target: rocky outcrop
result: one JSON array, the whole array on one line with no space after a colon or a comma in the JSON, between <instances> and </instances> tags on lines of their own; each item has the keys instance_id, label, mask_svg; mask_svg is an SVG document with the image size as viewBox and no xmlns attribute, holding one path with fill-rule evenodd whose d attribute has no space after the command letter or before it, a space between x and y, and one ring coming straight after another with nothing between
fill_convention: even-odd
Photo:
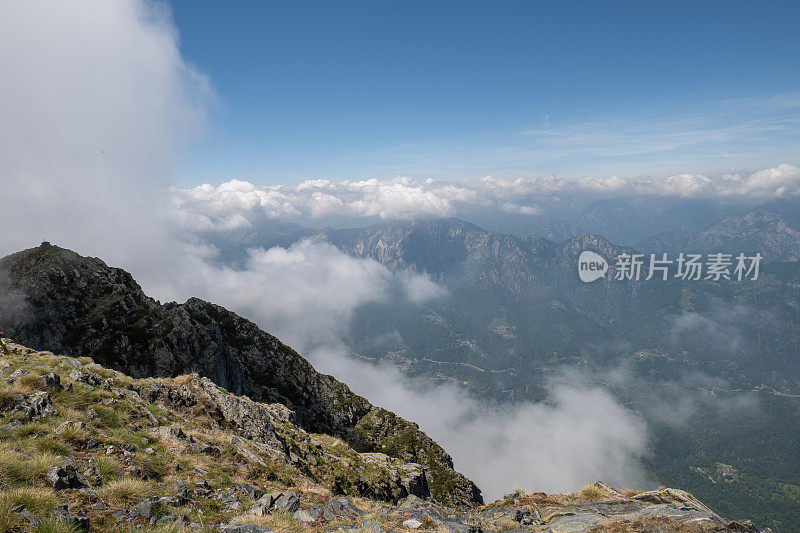
<instances>
[{"instance_id":1,"label":"rocky outcrop","mask_svg":"<svg viewBox=\"0 0 800 533\"><path fill-rule=\"evenodd\" d=\"M211 380L216 386L259 402L281 404L294 413L298 425L309 432L334 435L354 444L361 452L379 452L405 460L415 456L425 471L433 494L455 505L470 505L481 502L480 492L472 482L453 470L450 458L439 446L416 427L403 420L404 431L412 430L417 441L424 442L433 452L421 455L395 439L391 446L384 445L382 438L366 435L360 422L376 410L369 402L332 377L319 373L296 352L249 321L219 306L194 298L182 304L170 303L163 305L147 296L129 274L121 269L109 267L99 259L83 257L71 251L44 243L39 247L0 258L0 269L7 278L8 290L24 296L25 312L0 315L0 328L22 343L74 356L88 356L104 366L122 371L134 377L173 376L195 373ZM257 422L252 422L248 434L257 435Z\"/></svg>"},{"instance_id":2,"label":"rocky outcrop","mask_svg":"<svg viewBox=\"0 0 800 533\"><path fill-rule=\"evenodd\" d=\"M132 385L137 394L143 401L160 404L177 412L202 413L215 428L229 433L229 446L246 461L252 464L266 466L266 457L288 463L298 468L313 479L326 482L335 493L366 495L378 499L395 502L411 494L425 499L431 496L425 470L420 464L407 462L381 453L356 453L347 447L340 447L333 453L295 425L295 414L281 404L264 404L223 390L208 379L192 375L179 384L168 384L156 379L137 381ZM223 451L185 432L180 427L158 426L151 430L161 438L204 454L219 455ZM273 505L271 500L266 509Z\"/></svg>"},{"instance_id":3,"label":"rocky outcrop","mask_svg":"<svg viewBox=\"0 0 800 533\"><path fill-rule=\"evenodd\" d=\"M666 533L679 532L694 533L739 531L757 533L758 529L747 521L729 521L722 518L685 491L667 488L626 497L616 490L599 501L573 501L560 495L549 496L543 493L523 494L513 496L482 508L478 513L483 524L490 529L512 529L520 527L537 531L557 531L566 533L615 531L628 533L656 531ZM595 485L608 487L603 483Z\"/></svg>"},{"instance_id":4,"label":"rocky outcrop","mask_svg":"<svg viewBox=\"0 0 800 533\"><path fill-rule=\"evenodd\" d=\"M370 450L374 449L393 457L399 457L405 461L426 465L426 470L429 476L428 482L431 488L431 492L436 500L447 505L458 506L460 501L475 501L481 498L480 492L476 485L465 478L454 473L452 459L413 423L407 421L384 409L376 408L363 417L355 427L351 441L356 449Z\"/></svg>"}]
</instances>

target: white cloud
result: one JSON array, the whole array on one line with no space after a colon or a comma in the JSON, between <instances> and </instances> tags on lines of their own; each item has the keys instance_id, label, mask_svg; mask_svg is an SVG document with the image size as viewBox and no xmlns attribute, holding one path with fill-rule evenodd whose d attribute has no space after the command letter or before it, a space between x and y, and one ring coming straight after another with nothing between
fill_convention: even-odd
<instances>
[{"instance_id":1,"label":"white cloud","mask_svg":"<svg viewBox=\"0 0 800 533\"><path fill-rule=\"evenodd\" d=\"M484 496L489 502L518 487L553 492L573 490L590 482L601 480L624 487L647 487L651 484L639 461L647 454L648 433L644 421L637 415L626 410L606 391L598 387L574 385L581 380L574 377L568 380L571 384L551 382L551 403L539 404L526 402L512 405L493 405L476 398L460 387L449 385L426 387L410 382L394 367L370 365L349 357L342 346L319 346L308 354L317 369L341 377L356 392L410 420L414 421L451 454L456 468L475 481L484 492Z\"/></svg>"},{"instance_id":2,"label":"white cloud","mask_svg":"<svg viewBox=\"0 0 800 533\"><path fill-rule=\"evenodd\" d=\"M786 163L745 176L730 174L714 177L697 174L680 174L657 178L586 177L574 180L561 179L554 176L535 178L522 177L512 180L491 177L454 183L432 180L417 181L410 178L333 182L326 180L309 180L297 185L258 186L245 181L233 180L214 186L207 184L188 189L173 190L176 210L206 216L215 228L231 227L230 217L235 213L245 217L265 216L276 219L314 219L333 216L396 219L457 216L463 211L474 207L493 208L503 212L533 216L545 213L542 208L552 196L593 195L600 197L656 196L690 198L753 198L768 199L800 194L800 168ZM183 216L183 220L191 223L192 218ZM196 230L208 225L203 222Z\"/></svg>"},{"instance_id":3,"label":"white cloud","mask_svg":"<svg viewBox=\"0 0 800 533\"><path fill-rule=\"evenodd\" d=\"M421 303L441 297L448 293L445 287L436 283L427 276L414 273L410 271L400 271L397 275L407 299L413 303Z\"/></svg>"},{"instance_id":4,"label":"white cloud","mask_svg":"<svg viewBox=\"0 0 800 533\"><path fill-rule=\"evenodd\" d=\"M165 229L162 187L167 184L176 150L192 133L204 128L206 104L213 98L207 80L180 57L176 31L162 6L138 0L87 0L78 7L68 2L1 2L0 7L0 168L3 196L0 219L3 230L0 254L30 247L44 238L146 272L175 250ZM203 212L183 214L202 225Z\"/></svg>"},{"instance_id":5,"label":"white cloud","mask_svg":"<svg viewBox=\"0 0 800 533\"><path fill-rule=\"evenodd\" d=\"M393 273L385 266L371 259L357 259L345 254L330 244L304 240L287 248L251 249L243 268L235 269L209 261L208 253L187 253L186 265L193 275L173 281L181 294L198 296L238 311L297 349L303 351L321 343L337 342L355 309L368 302L380 301L398 294L415 303L421 303L442 296L446 291L426 275L405 271Z\"/></svg>"},{"instance_id":6,"label":"white cloud","mask_svg":"<svg viewBox=\"0 0 800 533\"><path fill-rule=\"evenodd\" d=\"M529 215L534 215L541 214L542 210L534 206L521 205L510 202L504 202L500 207L503 211L514 214Z\"/></svg>"}]
</instances>

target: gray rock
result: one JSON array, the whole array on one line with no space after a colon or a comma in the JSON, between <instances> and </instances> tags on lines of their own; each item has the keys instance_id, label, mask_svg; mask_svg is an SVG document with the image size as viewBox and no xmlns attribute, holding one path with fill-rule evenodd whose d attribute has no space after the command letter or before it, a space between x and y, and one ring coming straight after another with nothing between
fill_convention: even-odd
<instances>
[{"instance_id":1,"label":"gray rock","mask_svg":"<svg viewBox=\"0 0 800 533\"><path fill-rule=\"evenodd\" d=\"M370 533L385 533L385 531L379 523L375 521L369 520L366 520L359 522L358 527L363 531Z\"/></svg>"},{"instance_id":2,"label":"gray rock","mask_svg":"<svg viewBox=\"0 0 800 533\"><path fill-rule=\"evenodd\" d=\"M266 494L259 498L256 502L249 510L248 513L249 514L257 516L262 516L268 513L275 501L274 495L270 494Z\"/></svg>"},{"instance_id":3,"label":"gray rock","mask_svg":"<svg viewBox=\"0 0 800 533\"><path fill-rule=\"evenodd\" d=\"M172 496L164 496L160 497L151 497L137 504L131 508L128 514L133 517L140 517L148 519L152 517L156 510L164 506L178 507L184 503L184 500L180 498Z\"/></svg>"},{"instance_id":4,"label":"gray rock","mask_svg":"<svg viewBox=\"0 0 800 533\"><path fill-rule=\"evenodd\" d=\"M405 527L409 529L419 529L423 524L422 522L414 518L413 518L406 520L401 524Z\"/></svg>"},{"instance_id":5,"label":"gray rock","mask_svg":"<svg viewBox=\"0 0 800 533\"><path fill-rule=\"evenodd\" d=\"M67 489L79 489L88 487L88 485L83 477L77 471L77 467L73 461L67 459L62 466L54 466L47 472L46 477L56 491Z\"/></svg>"},{"instance_id":6,"label":"gray rock","mask_svg":"<svg viewBox=\"0 0 800 533\"><path fill-rule=\"evenodd\" d=\"M382 477L385 483L389 483L395 487L393 491L399 499L412 495L422 498L430 498L430 492L424 468L416 463L406 463L381 453L360 453L359 457L369 464L388 471Z\"/></svg>"},{"instance_id":7,"label":"gray rock","mask_svg":"<svg viewBox=\"0 0 800 533\"><path fill-rule=\"evenodd\" d=\"M293 513L298 510L300 503L299 497L297 495L294 491L287 491L289 492L281 493L276 496L272 507L275 509L286 512Z\"/></svg>"},{"instance_id":8,"label":"gray rock","mask_svg":"<svg viewBox=\"0 0 800 533\"><path fill-rule=\"evenodd\" d=\"M5 379L5 382L9 384L13 384L16 380L24 376L29 375L28 371L24 369L17 369Z\"/></svg>"},{"instance_id":9,"label":"gray rock","mask_svg":"<svg viewBox=\"0 0 800 533\"><path fill-rule=\"evenodd\" d=\"M328 501L323 505L319 505L306 509L299 509L294 514L294 518L304 523L323 522L338 520L346 520L355 519L363 515L364 511L355 506L349 498L341 497Z\"/></svg>"},{"instance_id":10,"label":"gray rock","mask_svg":"<svg viewBox=\"0 0 800 533\"><path fill-rule=\"evenodd\" d=\"M323 508L320 506L316 506L306 509L301 509L297 510L294 514L294 519L307 524L315 522L321 519L323 514Z\"/></svg>"},{"instance_id":11,"label":"gray rock","mask_svg":"<svg viewBox=\"0 0 800 533\"><path fill-rule=\"evenodd\" d=\"M104 380L95 374L89 372L85 373L81 371L76 369L71 372L68 376L71 380L76 382L87 385L91 387L97 386L103 384Z\"/></svg>"},{"instance_id":12,"label":"gray rock","mask_svg":"<svg viewBox=\"0 0 800 533\"><path fill-rule=\"evenodd\" d=\"M356 518L365 514L364 511L355 506L349 498L341 497L326 502L324 506L325 514L330 513L336 518ZM329 520L334 518L325 517Z\"/></svg>"},{"instance_id":13,"label":"gray rock","mask_svg":"<svg viewBox=\"0 0 800 533\"><path fill-rule=\"evenodd\" d=\"M5 404L10 407L12 419L27 422L38 420L43 417L58 415L58 411L53 405L49 394L43 390L29 395L25 395L20 393L14 395L12 404Z\"/></svg>"},{"instance_id":14,"label":"gray rock","mask_svg":"<svg viewBox=\"0 0 800 533\"><path fill-rule=\"evenodd\" d=\"M71 358L65 358L67 357L60 359L60 364L62 364L69 367L69 368L76 369L81 368L83 367L82 363L81 363L75 359Z\"/></svg>"},{"instance_id":15,"label":"gray rock","mask_svg":"<svg viewBox=\"0 0 800 533\"><path fill-rule=\"evenodd\" d=\"M741 521L733 521L729 522L726 526L730 531L740 533L759 533L758 528L749 520L743 520Z\"/></svg>"},{"instance_id":16,"label":"gray rock","mask_svg":"<svg viewBox=\"0 0 800 533\"><path fill-rule=\"evenodd\" d=\"M57 374L51 372L51 373L46 374L39 377L38 380L42 386L46 389L55 390L61 390L60 376Z\"/></svg>"},{"instance_id":17,"label":"gray rock","mask_svg":"<svg viewBox=\"0 0 800 533\"><path fill-rule=\"evenodd\" d=\"M224 526L219 529L218 533L275 533L275 532L266 528L259 526L254 523L246 523L241 525L231 526Z\"/></svg>"},{"instance_id":18,"label":"gray rock","mask_svg":"<svg viewBox=\"0 0 800 533\"><path fill-rule=\"evenodd\" d=\"M249 499L256 500L260 499L264 495L264 491L258 488L248 484L237 484L235 488L241 494L245 497Z\"/></svg>"},{"instance_id":19,"label":"gray rock","mask_svg":"<svg viewBox=\"0 0 800 533\"><path fill-rule=\"evenodd\" d=\"M52 514L60 518L67 524L85 531L89 531L90 527L90 521L89 517L75 515L69 512L66 504L63 504L57 505L52 509Z\"/></svg>"},{"instance_id":20,"label":"gray rock","mask_svg":"<svg viewBox=\"0 0 800 533\"><path fill-rule=\"evenodd\" d=\"M480 527L455 521L448 521L441 522L441 527L453 533L480 533L483 531Z\"/></svg>"},{"instance_id":21,"label":"gray rock","mask_svg":"<svg viewBox=\"0 0 800 533\"><path fill-rule=\"evenodd\" d=\"M188 494L188 490L185 482L180 478L175 484L173 491L176 496L183 499L187 498Z\"/></svg>"},{"instance_id":22,"label":"gray rock","mask_svg":"<svg viewBox=\"0 0 800 533\"><path fill-rule=\"evenodd\" d=\"M69 421L69 420L62 423L53 431L53 435L58 437L62 435L66 431L71 428L80 429L85 429L85 423L78 421Z\"/></svg>"},{"instance_id":23,"label":"gray rock","mask_svg":"<svg viewBox=\"0 0 800 533\"><path fill-rule=\"evenodd\" d=\"M153 509L156 504L158 497L151 497L133 506L129 511L130 516L135 517L140 517L148 519L152 516Z\"/></svg>"}]
</instances>

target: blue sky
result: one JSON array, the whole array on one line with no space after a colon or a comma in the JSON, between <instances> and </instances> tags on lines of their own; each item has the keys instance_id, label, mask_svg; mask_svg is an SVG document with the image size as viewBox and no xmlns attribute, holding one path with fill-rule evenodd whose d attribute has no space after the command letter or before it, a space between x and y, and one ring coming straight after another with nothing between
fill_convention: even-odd
<instances>
[{"instance_id":1,"label":"blue sky","mask_svg":"<svg viewBox=\"0 0 800 533\"><path fill-rule=\"evenodd\" d=\"M183 155L180 171L181 183L218 182L236 177L259 183L293 183L312 178L338 179L405 176L447 179L499 176L657 175L681 172L722 172L730 168L747 171L785 162L797 164L800 145L800 2L354 2L205 2L174 0L170 2L184 57L209 76L217 95L206 134Z\"/></svg>"}]
</instances>

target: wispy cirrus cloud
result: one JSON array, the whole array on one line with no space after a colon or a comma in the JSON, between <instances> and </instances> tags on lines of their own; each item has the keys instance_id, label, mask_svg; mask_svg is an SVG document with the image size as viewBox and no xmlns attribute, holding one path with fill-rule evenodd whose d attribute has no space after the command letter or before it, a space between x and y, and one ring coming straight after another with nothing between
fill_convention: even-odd
<instances>
[{"instance_id":1,"label":"wispy cirrus cloud","mask_svg":"<svg viewBox=\"0 0 800 533\"><path fill-rule=\"evenodd\" d=\"M332 179L345 179L350 176L388 177L397 175L428 176L448 180L486 175L508 178L518 175L540 175L555 173L564 178L579 178L586 175L614 175L627 178L644 175L673 175L691 171L706 174L718 174L730 168L749 169L765 168L781 162L795 162L800 144L800 92L738 96L727 92L717 97L691 103L666 102L653 106L620 105L609 111L586 111L582 101L564 108L584 111L578 116L567 116L561 112L540 109L528 127L513 129L489 122L473 130L450 136L407 142L370 151L354 152L329 160L323 169L300 162L291 169L280 170L285 175L297 176L298 169L306 175L323 175Z\"/></svg>"}]
</instances>

